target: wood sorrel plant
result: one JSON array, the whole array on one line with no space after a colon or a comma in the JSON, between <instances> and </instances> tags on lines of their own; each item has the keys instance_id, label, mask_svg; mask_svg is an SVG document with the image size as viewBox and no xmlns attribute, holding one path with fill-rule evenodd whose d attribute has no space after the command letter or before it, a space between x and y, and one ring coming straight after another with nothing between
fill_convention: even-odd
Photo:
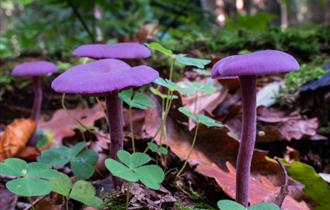
<instances>
[{"instance_id":1,"label":"wood sorrel plant","mask_svg":"<svg viewBox=\"0 0 330 210\"><path fill-rule=\"evenodd\" d=\"M170 64L169 75L168 79L159 78L153 82L168 89L167 94L163 94L158 90L154 88L150 88L152 92L160 97L162 101L162 115L161 113L162 118L159 129L156 132L152 141L152 144L156 136L160 133L160 144L162 144L163 139L167 140L166 131L166 123L167 117L171 107L173 100L177 98L174 94L174 90L181 93L192 94L193 92L186 88L182 88L172 81L173 77L174 68L175 64L187 65L196 67L201 68L205 68L203 67L211 62L209 60L186 57L184 54L174 54L171 50L166 48L160 44L155 42L151 42L153 43L148 44L148 47L155 51L157 51L164 55L170 59ZM148 147L146 151L150 148Z\"/></svg>"},{"instance_id":2,"label":"wood sorrel plant","mask_svg":"<svg viewBox=\"0 0 330 210\"><path fill-rule=\"evenodd\" d=\"M220 210L280 210L280 208L274 204L272 203L260 203L250 206L252 207L247 208L240 204L234 201L230 200L221 200L219 201L218 201L217 205Z\"/></svg>"}]
</instances>

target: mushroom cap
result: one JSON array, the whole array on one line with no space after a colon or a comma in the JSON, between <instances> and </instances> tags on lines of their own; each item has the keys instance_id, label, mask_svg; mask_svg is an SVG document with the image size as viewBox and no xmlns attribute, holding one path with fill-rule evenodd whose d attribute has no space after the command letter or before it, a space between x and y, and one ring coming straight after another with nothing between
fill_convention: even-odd
<instances>
[{"instance_id":1,"label":"mushroom cap","mask_svg":"<svg viewBox=\"0 0 330 210\"><path fill-rule=\"evenodd\" d=\"M77 48L73 51L73 55L79 57L87 57L95 59L114 58L122 59L145 58L150 57L151 53L150 49L143 45L139 43L135 42L123 42L125 43L109 44L91 44L83 45Z\"/></svg>"},{"instance_id":2,"label":"mushroom cap","mask_svg":"<svg viewBox=\"0 0 330 210\"><path fill-rule=\"evenodd\" d=\"M255 76L262 75L290 72L299 69L299 65L296 59L290 55L284 52L275 50L264 50L242 55L235 55L224 58L217 62L212 68L212 78L218 79L231 77L255 75Z\"/></svg>"},{"instance_id":3,"label":"mushroom cap","mask_svg":"<svg viewBox=\"0 0 330 210\"><path fill-rule=\"evenodd\" d=\"M83 64L71 68L57 77L52 83L51 86L56 92L66 93L83 94L89 95L106 93L108 92L117 91L132 87L138 87L150 83L159 77L159 73L151 67L143 65L134 67L130 66L124 62L116 59L105 59Z\"/></svg>"},{"instance_id":4,"label":"mushroom cap","mask_svg":"<svg viewBox=\"0 0 330 210\"><path fill-rule=\"evenodd\" d=\"M15 67L12 72L12 76L19 77L31 77L40 76L56 72L58 70L57 69L56 65L50 62L44 61L34 61L30 62L27 62L20 64L16 66Z\"/></svg>"}]
</instances>

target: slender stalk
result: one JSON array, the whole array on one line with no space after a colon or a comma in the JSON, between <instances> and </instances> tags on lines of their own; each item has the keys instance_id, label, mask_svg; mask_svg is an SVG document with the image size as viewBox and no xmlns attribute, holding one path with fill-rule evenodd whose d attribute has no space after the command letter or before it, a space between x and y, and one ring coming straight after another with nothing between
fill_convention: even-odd
<instances>
[{"instance_id":1,"label":"slender stalk","mask_svg":"<svg viewBox=\"0 0 330 210\"><path fill-rule=\"evenodd\" d=\"M33 82L34 92L34 100L31 114L31 118L35 123L35 131L32 136L29 142L28 143L29 146L35 146L37 142L37 135L36 135L38 127L38 120L40 116L40 114L42 103L42 86L40 77L36 76L32 78Z\"/></svg>"},{"instance_id":2,"label":"slender stalk","mask_svg":"<svg viewBox=\"0 0 330 210\"><path fill-rule=\"evenodd\" d=\"M124 140L123 125L123 104L121 100L118 96L117 93L108 93L106 96L106 101L107 111L109 122L110 136L111 140L110 157L113 159L118 160L117 156L117 152L122 149L123 149Z\"/></svg>"},{"instance_id":3,"label":"slender stalk","mask_svg":"<svg viewBox=\"0 0 330 210\"><path fill-rule=\"evenodd\" d=\"M33 202L31 198L32 197L28 197L28 199L30 203L32 210L35 210L35 207Z\"/></svg>"},{"instance_id":4,"label":"slender stalk","mask_svg":"<svg viewBox=\"0 0 330 210\"><path fill-rule=\"evenodd\" d=\"M129 106L129 117L130 131L131 135L132 147L133 152L137 151L135 149L135 144L134 133L134 129L132 115L132 108L133 107Z\"/></svg>"},{"instance_id":5,"label":"slender stalk","mask_svg":"<svg viewBox=\"0 0 330 210\"><path fill-rule=\"evenodd\" d=\"M180 177L183 171L186 166L194 148L197 138L199 126L199 122L197 122L194 134L193 140L191 146L191 147L187 156L183 165L177 174L176 177Z\"/></svg>"},{"instance_id":6,"label":"slender stalk","mask_svg":"<svg viewBox=\"0 0 330 210\"><path fill-rule=\"evenodd\" d=\"M35 96L34 97L34 101L31 116L31 118L37 123L38 118L40 117L40 113L42 102L42 92L41 81L39 77L33 77L33 83Z\"/></svg>"},{"instance_id":7,"label":"slender stalk","mask_svg":"<svg viewBox=\"0 0 330 210\"><path fill-rule=\"evenodd\" d=\"M240 203L246 207L248 206L249 186L250 172L252 159L256 136L256 76L240 76L241 91L242 105L243 111L241 135L241 139L239 149L236 166L237 173L236 176L236 201Z\"/></svg>"}]
</instances>

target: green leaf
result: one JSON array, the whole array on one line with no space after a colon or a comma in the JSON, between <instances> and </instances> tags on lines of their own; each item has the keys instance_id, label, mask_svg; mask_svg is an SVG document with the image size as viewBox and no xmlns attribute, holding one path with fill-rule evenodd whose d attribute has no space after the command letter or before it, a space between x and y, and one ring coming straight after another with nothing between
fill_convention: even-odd
<instances>
[{"instance_id":1,"label":"green leaf","mask_svg":"<svg viewBox=\"0 0 330 210\"><path fill-rule=\"evenodd\" d=\"M167 155L168 153L168 149L165 147L161 146L160 148L159 146L159 152L162 154Z\"/></svg>"},{"instance_id":2,"label":"green leaf","mask_svg":"<svg viewBox=\"0 0 330 210\"><path fill-rule=\"evenodd\" d=\"M131 107L146 110L144 109L150 108L154 108L155 106L155 105L151 98L144 93L140 91L135 91L133 97L133 90L131 89L126 89L128 90L124 90L119 93L119 97L127 104Z\"/></svg>"},{"instance_id":3,"label":"green leaf","mask_svg":"<svg viewBox=\"0 0 330 210\"><path fill-rule=\"evenodd\" d=\"M314 168L306 164L299 162L294 162L290 164L289 164L287 168L287 171L290 177L304 184L304 191L307 196L308 197L317 203L318 206L314 209L319 210L327 209L330 205L330 201L328 198L330 194L330 187L319 175L314 169Z\"/></svg>"},{"instance_id":4,"label":"green leaf","mask_svg":"<svg viewBox=\"0 0 330 210\"><path fill-rule=\"evenodd\" d=\"M58 174L59 175L53 178L48 179L49 182L52 186L52 191L53 191L64 196L69 196L70 191L71 187L71 182L70 178L66 174L59 172L57 172Z\"/></svg>"},{"instance_id":5,"label":"green leaf","mask_svg":"<svg viewBox=\"0 0 330 210\"><path fill-rule=\"evenodd\" d=\"M202 114L198 116L198 122L205 125L205 126L210 127L223 127L224 125L220 123L218 123L213 119L204 115L202 115Z\"/></svg>"},{"instance_id":6,"label":"green leaf","mask_svg":"<svg viewBox=\"0 0 330 210\"><path fill-rule=\"evenodd\" d=\"M39 150L40 149L50 144L51 142L50 136L46 134L48 133L46 132L42 129L38 129L36 134L37 142L36 146Z\"/></svg>"},{"instance_id":7,"label":"green leaf","mask_svg":"<svg viewBox=\"0 0 330 210\"><path fill-rule=\"evenodd\" d=\"M180 63L184 65L194 66L200 68L204 68L205 66L206 65L210 63L212 61L204 59L199 59L195 58L187 57L183 54L179 54L175 56L178 63Z\"/></svg>"},{"instance_id":8,"label":"green leaf","mask_svg":"<svg viewBox=\"0 0 330 210\"><path fill-rule=\"evenodd\" d=\"M280 208L276 205L272 203L260 203L256 204L250 207L249 210L280 210Z\"/></svg>"},{"instance_id":9,"label":"green leaf","mask_svg":"<svg viewBox=\"0 0 330 210\"><path fill-rule=\"evenodd\" d=\"M173 100L179 98L175 95L172 95L172 96L161 93L159 90L152 87L150 87L150 90L153 94L158 96L163 99L171 99Z\"/></svg>"},{"instance_id":10,"label":"green leaf","mask_svg":"<svg viewBox=\"0 0 330 210\"><path fill-rule=\"evenodd\" d=\"M7 189L16 194L20 196L25 196L29 197L34 196L39 196L46 195L50 193L52 189L52 185L47 181L39 179L27 178L20 178L7 182L6 185Z\"/></svg>"},{"instance_id":11,"label":"green leaf","mask_svg":"<svg viewBox=\"0 0 330 210\"><path fill-rule=\"evenodd\" d=\"M204 69L193 69L193 71L200 75L205 76L211 76L211 72Z\"/></svg>"},{"instance_id":12,"label":"green leaf","mask_svg":"<svg viewBox=\"0 0 330 210\"><path fill-rule=\"evenodd\" d=\"M186 88L183 88L178 85L175 83L167 79L164 79L160 77L158 78L153 82L161 86L163 86L167 88L171 91L176 91L180 93L186 94L187 95L191 95L195 93L193 91Z\"/></svg>"},{"instance_id":13,"label":"green leaf","mask_svg":"<svg viewBox=\"0 0 330 210\"><path fill-rule=\"evenodd\" d=\"M86 145L86 144L85 142L81 142L77 144L76 144L69 150L71 150L70 154L71 152L71 158L73 158L73 157L78 155L81 151L85 149Z\"/></svg>"},{"instance_id":14,"label":"green leaf","mask_svg":"<svg viewBox=\"0 0 330 210\"><path fill-rule=\"evenodd\" d=\"M178 108L178 110L179 111L189 118L196 122L197 122L198 118L199 117L188 109L190 108L185 107L182 107Z\"/></svg>"},{"instance_id":15,"label":"green leaf","mask_svg":"<svg viewBox=\"0 0 330 210\"><path fill-rule=\"evenodd\" d=\"M144 153L138 152L134 152L136 153L132 153L131 158L131 162L130 160L131 164L130 167L132 168L136 168L141 166L147 163L151 160L150 156Z\"/></svg>"},{"instance_id":16,"label":"green leaf","mask_svg":"<svg viewBox=\"0 0 330 210\"><path fill-rule=\"evenodd\" d=\"M119 177L123 179L131 182L135 182L138 181L138 177L132 172L132 170L121 163L115 160L108 158L110 159L106 159L105 163L106 167L112 174L113 175Z\"/></svg>"},{"instance_id":17,"label":"green leaf","mask_svg":"<svg viewBox=\"0 0 330 210\"><path fill-rule=\"evenodd\" d=\"M167 49L163 46L160 44L156 42L152 42L152 43L146 45L151 49L159 52L160 52L165 55L169 57L173 57L174 56L173 52L169 49Z\"/></svg>"},{"instance_id":18,"label":"green leaf","mask_svg":"<svg viewBox=\"0 0 330 210\"><path fill-rule=\"evenodd\" d=\"M52 166L63 166L70 162L71 158L71 151L69 148L62 146L58 148L53 148L42 152L40 157L37 158L37 161L43 163L48 164Z\"/></svg>"},{"instance_id":19,"label":"green leaf","mask_svg":"<svg viewBox=\"0 0 330 210\"><path fill-rule=\"evenodd\" d=\"M79 154L71 161L71 167L74 174L74 175L78 177L78 179L86 179L90 178L93 174L95 170L95 166L98 159L98 155L95 151L89 150L85 150Z\"/></svg>"},{"instance_id":20,"label":"green leaf","mask_svg":"<svg viewBox=\"0 0 330 210\"><path fill-rule=\"evenodd\" d=\"M82 203L88 206L93 207L98 209L102 209L103 207L103 201L99 198L95 196L96 192L94 187L93 186L93 185L88 182L81 180L80 180L76 182L73 187L69 197Z\"/></svg>"},{"instance_id":21,"label":"green leaf","mask_svg":"<svg viewBox=\"0 0 330 210\"><path fill-rule=\"evenodd\" d=\"M217 205L220 210L245 210L245 207L238 203L234 201L230 200L221 200L219 201L218 201Z\"/></svg>"},{"instance_id":22,"label":"green leaf","mask_svg":"<svg viewBox=\"0 0 330 210\"><path fill-rule=\"evenodd\" d=\"M32 162L27 165L27 176L32 177L49 178L53 178L58 176L59 175L57 172L57 171L51 169L50 166L42 163L36 162Z\"/></svg>"},{"instance_id":23,"label":"green leaf","mask_svg":"<svg viewBox=\"0 0 330 210\"><path fill-rule=\"evenodd\" d=\"M164 172L163 171L159 166L155 165L145 165L147 166L142 166L134 170L137 176L142 183L148 187L156 190L160 189L160 183L164 180L165 176Z\"/></svg>"},{"instance_id":24,"label":"green leaf","mask_svg":"<svg viewBox=\"0 0 330 210\"><path fill-rule=\"evenodd\" d=\"M156 154L159 150L159 148L157 144L149 142L148 144L149 148L152 152L156 152Z\"/></svg>"},{"instance_id":25,"label":"green leaf","mask_svg":"<svg viewBox=\"0 0 330 210\"><path fill-rule=\"evenodd\" d=\"M27 172L27 163L23 160L16 158L9 158L2 162L0 164L0 174L6 175L9 176L25 176Z\"/></svg>"}]
</instances>

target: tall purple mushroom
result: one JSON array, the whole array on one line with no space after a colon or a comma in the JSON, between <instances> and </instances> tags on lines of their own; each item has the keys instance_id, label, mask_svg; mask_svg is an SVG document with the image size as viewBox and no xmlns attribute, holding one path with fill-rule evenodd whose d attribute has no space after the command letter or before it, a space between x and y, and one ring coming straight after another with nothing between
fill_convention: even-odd
<instances>
[{"instance_id":1,"label":"tall purple mushroom","mask_svg":"<svg viewBox=\"0 0 330 210\"><path fill-rule=\"evenodd\" d=\"M288 54L280 51L272 50L264 50L242 55L236 55L227 57L217 62L212 69L212 78L219 79L231 77L239 77L241 86L241 93L243 113L240 144L239 149L236 166L237 173L236 178L236 200L247 208L248 204L249 184L251 163L252 159L256 136L256 77L260 75L274 74L279 73L290 72L299 69L299 65L295 58Z\"/></svg>"},{"instance_id":2,"label":"tall purple mushroom","mask_svg":"<svg viewBox=\"0 0 330 210\"><path fill-rule=\"evenodd\" d=\"M159 77L158 72L150 67L144 65L133 67L130 66L124 62L116 59L104 59L84 64L78 65L61 74L53 81L51 86L56 92L65 93L89 95L97 95L104 94L106 98L106 104L109 122L111 142L110 157L117 160L117 151L123 148L124 135L123 132L123 104L117 94L121 90L129 88L139 87L150 83Z\"/></svg>"},{"instance_id":3,"label":"tall purple mushroom","mask_svg":"<svg viewBox=\"0 0 330 210\"><path fill-rule=\"evenodd\" d=\"M124 59L145 58L150 57L151 53L150 49L143 45L139 43L135 42L122 42L124 43L108 44L91 44L83 45L77 48L73 51L73 55L79 57L86 57L94 59L102 59L109 58Z\"/></svg>"},{"instance_id":4,"label":"tall purple mushroom","mask_svg":"<svg viewBox=\"0 0 330 210\"><path fill-rule=\"evenodd\" d=\"M12 72L12 76L19 77L28 77L32 78L34 89L34 93L35 93L33 106L32 110L31 117L36 123L37 126L37 121L40 115L41 108L42 102L42 93L41 76L46 75L53 73L57 71L57 68L53 63L45 61L33 61L17 65L13 70ZM29 143L31 145L35 144L35 138L32 138Z\"/></svg>"}]
</instances>

